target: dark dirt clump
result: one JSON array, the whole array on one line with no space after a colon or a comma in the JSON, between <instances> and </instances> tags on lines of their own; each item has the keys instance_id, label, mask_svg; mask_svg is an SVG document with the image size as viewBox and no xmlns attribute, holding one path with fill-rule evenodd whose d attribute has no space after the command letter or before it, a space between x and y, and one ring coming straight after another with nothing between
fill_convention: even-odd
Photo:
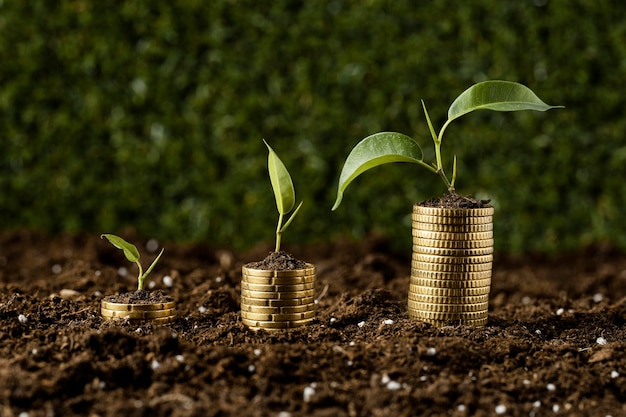
<instances>
[{"instance_id":1,"label":"dark dirt clump","mask_svg":"<svg viewBox=\"0 0 626 417\"><path fill-rule=\"evenodd\" d=\"M296 258L292 255L283 251L276 252L272 251L263 261L251 262L245 265L247 267L252 269L271 270L288 270L303 269L307 267L307 263Z\"/></svg>"},{"instance_id":2,"label":"dark dirt clump","mask_svg":"<svg viewBox=\"0 0 626 417\"><path fill-rule=\"evenodd\" d=\"M482 208L491 207L489 204L491 200L479 200L469 197L460 195L456 193L448 193L440 197L431 199L418 203L419 206L427 207L450 208Z\"/></svg>"},{"instance_id":3,"label":"dark dirt clump","mask_svg":"<svg viewBox=\"0 0 626 417\"><path fill-rule=\"evenodd\" d=\"M105 297L104 300L114 303L133 304L148 304L165 303L175 301L172 297L168 295L162 290L151 291L141 290L130 292L120 294L112 295Z\"/></svg>"},{"instance_id":4,"label":"dark dirt clump","mask_svg":"<svg viewBox=\"0 0 626 417\"><path fill-rule=\"evenodd\" d=\"M316 302L317 320L311 325L281 332L252 331L242 324L240 314L241 266L268 253L269 245L242 253L200 245L179 245L161 242L166 252L146 282L147 289L167 291L177 302L177 319L163 326L102 319L99 306L104 295L124 292L136 287L136 278L118 271L126 262L122 254L95 236L58 235L52 237L27 231L0 232L0 416L59 416L144 417L267 416L271 417L330 416L454 416L626 416L626 254L609 247L597 246L569 254L551 257L545 255L495 256L487 325L481 328L453 325L438 329L407 317L407 295L410 279L411 253L391 253L387 239L372 237L356 242L343 241L293 248L294 256L311 261L317 268ZM132 241L143 242L137 236L125 236Z\"/></svg>"}]
</instances>

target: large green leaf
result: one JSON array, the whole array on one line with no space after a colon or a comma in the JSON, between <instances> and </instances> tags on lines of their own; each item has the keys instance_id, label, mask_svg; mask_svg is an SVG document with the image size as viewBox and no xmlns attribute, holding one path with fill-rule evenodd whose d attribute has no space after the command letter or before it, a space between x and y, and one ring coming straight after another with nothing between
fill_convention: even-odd
<instances>
[{"instance_id":1,"label":"large green leaf","mask_svg":"<svg viewBox=\"0 0 626 417\"><path fill-rule=\"evenodd\" d=\"M342 201L344 191L351 182L362 173L374 167L388 163L397 162L407 162L420 164L425 166L430 169L433 169L422 161L422 152L418 144L414 140L407 136L399 133L391 132L381 132L369 136L365 138L354 147L348 156L340 175L339 183L336 200L332 210L336 210Z\"/></svg>"},{"instance_id":2,"label":"large green leaf","mask_svg":"<svg viewBox=\"0 0 626 417\"><path fill-rule=\"evenodd\" d=\"M451 105L448 111L448 120L446 124L463 115L476 110L485 109L497 111L511 111L528 110L545 111L554 108L561 108L564 106L550 106L538 98L532 90L521 84L513 82L496 80L477 83L466 90L457 97Z\"/></svg>"},{"instance_id":3,"label":"large green leaf","mask_svg":"<svg viewBox=\"0 0 626 417\"><path fill-rule=\"evenodd\" d=\"M136 247L132 244L117 236L112 234L103 234L100 236L105 238L112 244L117 248L122 250L125 256L129 261L133 262L137 262L140 256L138 251Z\"/></svg>"},{"instance_id":4,"label":"large green leaf","mask_svg":"<svg viewBox=\"0 0 626 417\"><path fill-rule=\"evenodd\" d=\"M264 142L269 150L268 161L268 168L270 179L272 185L279 214L284 215L291 211L295 203L295 192L292 180L288 171L278 156L264 139Z\"/></svg>"}]
</instances>

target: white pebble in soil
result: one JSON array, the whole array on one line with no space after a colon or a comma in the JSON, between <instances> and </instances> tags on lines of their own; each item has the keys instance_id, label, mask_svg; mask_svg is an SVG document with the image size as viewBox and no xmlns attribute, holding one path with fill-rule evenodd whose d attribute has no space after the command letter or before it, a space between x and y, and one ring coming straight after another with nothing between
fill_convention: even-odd
<instances>
[{"instance_id":1,"label":"white pebble in soil","mask_svg":"<svg viewBox=\"0 0 626 417\"><path fill-rule=\"evenodd\" d=\"M56 264L52 266L52 273L56 275L62 272L62 269L61 265L57 264Z\"/></svg>"},{"instance_id":2,"label":"white pebble in soil","mask_svg":"<svg viewBox=\"0 0 626 417\"><path fill-rule=\"evenodd\" d=\"M162 280L163 280L163 284L167 287L171 288L173 285L173 280L171 276L167 275L165 275Z\"/></svg>"},{"instance_id":3,"label":"white pebble in soil","mask_svg":"<svg viewBox=\"0 0 626 417\"><path fill-rule=\"evenodd\" d=\"M200 306L198 309L198 311L202 314L206 312L207 310L208 309L204 306Z\"/></svg>"},{"instance_id":4,"label":"white pebble in soil","mask_svg":"<svg viewBox=\"0 0 626 417\"><path fill-rule=\"evenodd\" d=\"M596 293L593 297L593 301L597 303L601 302L604 298L603 294L599 293Z\"/></svg>"},{"instance_id":5,"label":"white pebble in soil","mask_svg":"<svg viewBox=\"0 0 626 417\"><path fill-rule=\"evenodd\" d=\"M154 370L158 369L161 365L157 360L153 360L150 365L152 370Z\"/></svg>"},{"instance_id":6,"label":"white pebble in soil","mask_svg":"<svg viewBox=\"0 0 626 417\"><path fill-rule=\"evenodd\" d=\"M303 398L304 402L310 402L312 398L315 394L315 384L312 384L304 388L303 393Z\"/></svg>"},{"instance_id":7,"label":"white pebble in soil","mask_svg":"<svg viewBox=\"0 0 626 417\"><path fill-rule=\"evenodd\" d=\"M553 392L556 390L556 386L554 384L550 383L546 385L546 387L548 391Z\"/></svg>"},{"instance_id":8,"label":"white pebble in soil","mask_svg":"<svg viewBox=\"0 0 626 417\"><path fill-rule=\"evenodd\" d=\"M596 340L596 343L600 345L606 345L608 343L606 339L602 337L598 337Z\"/></svg>"},{"instance_id":9,"label":"white pebble in soil","mask_svg":"<svg viewBox=\"0 0 626 417\"><path fill-rule=\"evenodd\" d=\"M618 378L620 374L617 371L613 370L610 375L612 379Z\"/></svg>"},{"instance_id":10,"label":"white pebble in soil","mask_svg":"<svg viewBox=\"0 0 626 417\"><path fill-rule=\"evenodd\" d=\"M387 325L391 325L395 322L391 319L387 319L383 321L383 324Z\"/></svg>"},{"instance_id":11,"label":"white pebble in soil","mask_svg":"<svg viewBox=\"0 0 626 417\"><path fill-rule=\"evenodd\" d=\"M126 277L128 273L128 269L125 267L119 267L117 271L118 275L121 277Z\"/></svg>"},{"instance_id":12,"label":"white pebble in soil","mask_svg":"<svg viewBox=\"0 0 626 417\"><path fill-rule=\"evenodd\" d=\"M495 407L495 412L497 415L501 415L506 413L507 409L508 408L504 405L501 404Z\"/></svg>"},{"instance_id":13,"label":"white pebble in soil","mask_svg":"<svg viewBox=\"0 0 626 417\"><path fill-rule=\"evenodd\" d=\"M431 347L426 350L426 355L429 356L435 356L437 352L436 349L437 348Z\"/></svg>"},{"instance_id":14,"label":"white pebble in soil","mask_svg":"<svg viewBox=\"0 0 626 417\"><path fill-rule=\"evenodd\" d=\"M365 321L362 321L360 322L356 325L360 328L361 328L365 325Z\"/></svg>"},{"instance_id":15,"label":"white pebble in soil","mask_svg":"<svg viewBox=\"0 0 626 417\"><path fill-rule=\"evenodd\" d=\"M23 324L27 323L28 322L28 318L24 315L23 314L19 314L18 317L18 321Z\"/></svg>"}]
</instances>

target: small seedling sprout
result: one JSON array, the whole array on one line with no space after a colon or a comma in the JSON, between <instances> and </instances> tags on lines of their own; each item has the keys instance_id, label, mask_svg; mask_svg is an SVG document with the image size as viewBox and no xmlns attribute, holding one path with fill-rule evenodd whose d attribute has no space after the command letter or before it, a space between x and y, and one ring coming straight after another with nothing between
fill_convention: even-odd
<instances>
[{"instance_id":1,"label":"small seedling sprout","mask_svg":"<svg viewBox=\"0 0 626 417\"><path fill-rule=\"evenodd\" d=\"M102 234L100 238L106 238L112 245L121 250L122 250L125 256L130 262L134 262L138 267L138 286L137 290L140 291L143 289L143 285L146 278L151 272L163 253L164 249L162 249L158 255L146 271L144 272L141 264L139 261L140 255L138 249L134 245L115 235L111 234Z\"/></svg>"},{"instance_id":2,"label":"small seedling sprout","mask_svg":"<svg viewBox=\"0 0 626 417\"><path fill-rule=\"evenodd\" d=\"M423 100L422 105L430 133L434 144L435 156L435 163L428 163L423 161L422 151L418 143L411 138L400 133L390 132L382 132L371 135L360 141L352 150L346 160L340 176L336 200L332 210L337 210L342 200L344 191L351 182L362 173L374 167L388 163L397 162L408 162L417 164L438 175L442 180L450 193L455 193L456 171L456 154L453 158L452 176L450 180L444 170L442 162L441 147L444 132L451 122L462 116L475 110L486 109L502 112L528 110L545 111L564 106L552 106L548 105L538 98L532 90L521 84L513 82L495 80L478 83L472 86L459 95L450 106L447 119L440 131L436 134Z\"/></svg>"},{"instance_id":3,"label":"small seedling sprout","mask_svg":"<svg viewBox=\"0 0 626 417\"><path fill-rule=\"evenodd\" d=\"M297 206L288 220L284 223L284 216L291 212L295 204L295 191L291 177L285 166L280 159L267 142L263 140L269 151L268 158L268 168L270 179L274 194L279 215L276 231L276 240L275 251L280 252L281 238L282 234L292 222L302 205L302 200Z\"/></svg>"}]
</instances>

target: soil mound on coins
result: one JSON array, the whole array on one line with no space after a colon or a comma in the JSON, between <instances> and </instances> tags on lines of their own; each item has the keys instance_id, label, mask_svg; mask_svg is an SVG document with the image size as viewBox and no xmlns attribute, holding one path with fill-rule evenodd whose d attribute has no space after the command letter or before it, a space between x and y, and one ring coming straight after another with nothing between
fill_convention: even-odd
<instances>
[{"instance_id":1,"label":"soil mound on coins","mask_svg":"<svg viewBox=\"0 0 626 417\"><path fill-rule=\"evenodd\" d=\"M263 260L246 264L246 267L253 269L272 270L292 270L307 268L307 263L296 258L289 253L282 251L277 252L273 251Z\"/></svg>"},{"instance_id":2,"label":"soil mound on coins","mask_svg":"<svg viewBox=\"0 0 626 417\"><path fill-rule=\"evenodd\" d=\"M433 198L417 204L420 206L426 207L449 208L466 208L470 209L475 208L482 208L491 207L490 200L478 200L467 196L463 196L456 193L448 193L438 198Z\"/></svg>"}]
</instances>

